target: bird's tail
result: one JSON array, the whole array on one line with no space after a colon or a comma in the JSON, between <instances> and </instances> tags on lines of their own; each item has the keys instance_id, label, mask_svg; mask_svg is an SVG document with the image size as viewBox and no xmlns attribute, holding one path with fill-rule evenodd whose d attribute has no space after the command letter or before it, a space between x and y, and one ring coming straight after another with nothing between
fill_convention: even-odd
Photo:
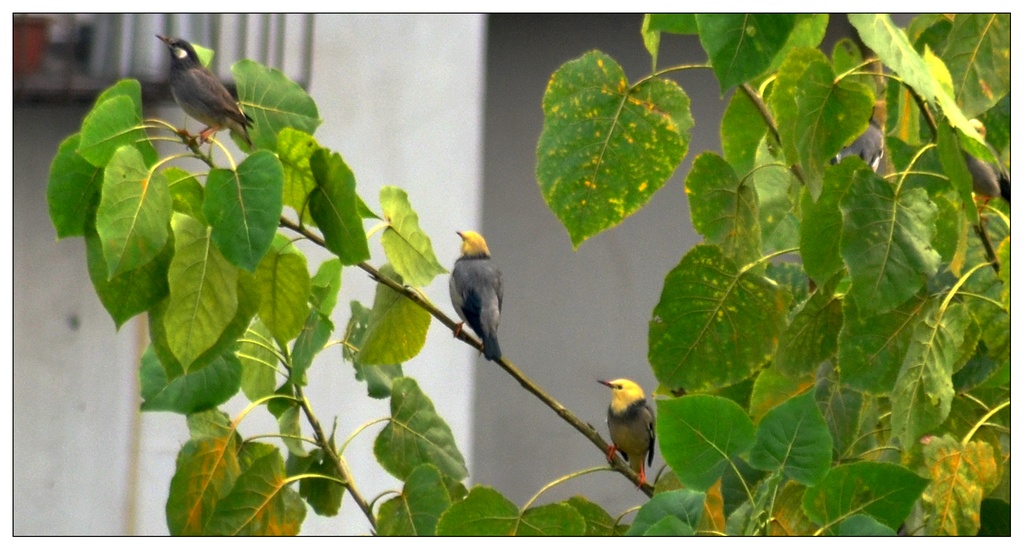
<instances>
[{"instance_id":1,"label":"bird's tail","mask_svg":"<svg viewBox=\"0 0 1024 550\"><path fill-rule=\"evenodd\" d=\"M483 339L484 348L483 352L486 359L491 360L497 360L501 358L502 354L497 338L494 336L487 337L486 335Z\"/></svg>"},{"instance_id":2,"label":"bird's tail","mask_svg":"<svg viewBox=\"0 0 1024 550\"><path fill-rule=\"evenodd\" d=\"M999 185L1002 198L1008 203L1010 202L1010 182L1008 178L1005 174L1000 173L999 180Z\"/></svg>"}]
</instances>

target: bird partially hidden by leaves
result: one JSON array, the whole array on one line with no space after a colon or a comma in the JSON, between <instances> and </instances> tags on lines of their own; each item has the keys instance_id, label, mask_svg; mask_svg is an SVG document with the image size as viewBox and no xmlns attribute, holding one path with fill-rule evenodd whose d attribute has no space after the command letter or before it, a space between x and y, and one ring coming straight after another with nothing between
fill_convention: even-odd
<instances>
[{"instance_id":1,"label":"bird partially hidden by leaves","mask_svg":"<svg viewBox=\"0 0 1024 550\"><path fill-rule=\"evenodd\" d=\"M838 164L844 158L848 156L858 156L877 173L883 154L883 145L884 139L882 131L877 122L873 118L869 123L868 128L849 145L841 150L831 161L831 164Z\"/></svg>"},{"instance_id":2,"label":"bird partially hidden by leaves","mask_svg":"<svg viewBox=\"0 0 1024 550\"><path fill-rule=\"evenodd\" d=\"M222 128L227 128L242 138L251 149L252 143L248 131L253 122L252 118L243 113L237 102L221 81L202 65L192 45L185 40L156 35L168 47L171 57L170 74L169 79L172 95L177 103L187 115L207 126L199 135L199 143L207 141L211 135Z\"/></svg>"},{"instance_id":3,"label":"bird partially hidden by leaves","mask_svg":"<svg viewBox=\"0 0 1024 550\"><path fill-rule=\"evenodd\" d=\"M611 389L612 397L607 414L607 423L612 443L608 449L607 458L609 462L613 461L616 450L630 465L631 469L638 474L640 485L646 484L645 459L648 467L653 461L655 442L655 418L653 410L645 399L643 391L639 385L627 379L617 379L610 381L597 381Z\"/></svg>"},{"instance_id":4,"label":"bird partially hidden by leaves","mask_svg":"<svg viewBox=\"0 0 1024 550\"><path fill-rule=\"evenodd\" d=\"M1009 203L1010 199L1010 185L1009 176L1000 167L978 159L965 151L964 156L967 168L972 178L972 189L974 194L982 198L986 203L993 198L999 196ZM982 137L986 137L986 128L977 118L969 121Z\"/></svg>"},{"instance_id":5,"label":"bird partially hidden by leaves","mask_svg":"<svg viewBox=\"0 0 1024 550\"><path fill-rule=\"evenodd\" d=\"M483 342L483 353L485 358L489 360L501 359L502 354L497 337L497 331L503 297L503 288L502 275L492 260L485 240L479 233L472 231L461 231L456 233L462 238L461 255L455 263L449 282L450 297L455 310L464 323L468 324ZM456 337L460 333L462 326L461 322L455 332Z\"/></svg>"}]
</instances>

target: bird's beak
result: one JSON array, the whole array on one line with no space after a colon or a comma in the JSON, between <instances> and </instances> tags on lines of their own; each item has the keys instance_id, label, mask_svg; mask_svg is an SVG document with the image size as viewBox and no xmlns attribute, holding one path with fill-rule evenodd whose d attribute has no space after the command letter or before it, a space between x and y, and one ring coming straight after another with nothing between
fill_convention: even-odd
<instances>
[{"instance_id":1,"label":"bird's beak","mask_svg":"<svg viewBox=\"0 0 1024 550\"><path fill-rule=\"evenodd\" d=\"M156 35L156 37L166 44L169 45L171 40L170 38L160 35Z\"/></svg>"},{"instance_id":2,"label":"bird's beak","mask_svg":"<svg viewBox=\"0 0 1024 550\"><path fill-rule=\"evenodd\" d=\"M457 231L456 233L459 237L463 239L465 238L462 231Z\"/></svg>"},{"instance_id":3,"label":"bird's beak","mask_svg":"<svg viewBox=\"0 0 1024 550\"><path fill-rule=\"evenodd\" d=\"M612 386L610 382L601 380L597 380L597 382L601 384L610 388Z\"/></svg>"}]
</instances>

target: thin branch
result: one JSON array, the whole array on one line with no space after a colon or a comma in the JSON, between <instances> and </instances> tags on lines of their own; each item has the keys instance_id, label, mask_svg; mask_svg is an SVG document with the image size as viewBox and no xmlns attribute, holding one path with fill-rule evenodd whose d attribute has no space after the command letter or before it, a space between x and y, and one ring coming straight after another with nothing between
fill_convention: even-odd
<instances>
[{"instance_id":1,"label":"thin branch","mask_svg":"<svg viewBox=\"0 0 1024 550\"><path fill-rule=\"evenodd\" d=\"M744 92L757 108L777 143L781 144L781 138L773 117L759 93L748 84L744 83L738 88ZM799 164L795 164L789 168L802 185L806 186L806 180Z\"/></svg>"},{"instance_id":2,"label":"thin branch","mask_svg":"<svg viewBox=\"0 0 1024 550\"><path fill-rule=\"evenodd\" d=\"M364 513L370 523L372 529L376 530L376 523L371 507L356 489L350 472L344 460L337 453L331 444L303 393L300 385L295 385L294 387L301 407L314 431L318 444L330 458L339 473L341 483Z\"/></svg>"},{"instance_id":3,"label":"thin branch","mask_svg":"<svg viewBox=\"0 0 1024 550\"><path fill-rule=\"evenodd\" d=\"M582 421L531 380L510 361L503 357L494 362L522 386L555 412L559 416L593 443L604 455L609 446L593 426ZM371 265L364 261L355 266L366 272L376 281L401 294L429 313L454 333L459 324L450 318L414 289L403 285L383 275ZM325 247L325 241L319 236L282 215L280 225L299 233L317 245ZM616 456L612 464L615 469L632 481L635 485L639 485L639 478L620 457ZM483 351L482 343L462 329L456 337L477 350ZM639 488L648 496L653 496L653 486L646 483Z\"/></svg>"}]
</instances>

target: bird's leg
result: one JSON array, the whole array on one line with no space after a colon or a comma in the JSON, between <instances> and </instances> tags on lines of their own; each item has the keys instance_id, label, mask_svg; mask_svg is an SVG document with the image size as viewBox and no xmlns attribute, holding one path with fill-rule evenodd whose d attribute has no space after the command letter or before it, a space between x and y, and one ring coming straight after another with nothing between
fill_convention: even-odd
<instances>
[{"instance_id":1,"label":"bird's leg","mask_svg":"<svg viewBox=\"0 0 1024 550\"><path fill-rule=\"evenodd\" d=\"M608 462L611 463L614 461L614 457L617 450L616 444L612 444L608 446L607 457Z\"/></svg>"},{"instance_id":2,"label":"bird's leg","mask_svg":"<svg viewBox=\"0 0 1024 550\"><path fill-rule=\"evenodd\" d=\"M454 338L458 338L462 332L463 327L464 323L463 322L459 322L456 326L453 332L453 336Z\"/></svg>"},{"instance_id":3,"label":"bird's leg","mask_svg":"<svg viewBox=\"0 0 1024 550\"><path fill-rule=\"evenodd\" d=\"M209 137L216 132L221 128L219 125L214 125L208 127L199 133L199 139L200 143L209 141Z\"/></svg>"},{"instance_id":4,"label":"bird's leg","mask_svg":"<svg viewBox=\"0 0 1024 550\"><path fill-rule=\"evenodd\" d=\"M646 483L645 467L641 464L640 471L639 469L638 475L639 479L639 483L637 486L638 491L640 487Z\"/></svg>"}]
</instances>

